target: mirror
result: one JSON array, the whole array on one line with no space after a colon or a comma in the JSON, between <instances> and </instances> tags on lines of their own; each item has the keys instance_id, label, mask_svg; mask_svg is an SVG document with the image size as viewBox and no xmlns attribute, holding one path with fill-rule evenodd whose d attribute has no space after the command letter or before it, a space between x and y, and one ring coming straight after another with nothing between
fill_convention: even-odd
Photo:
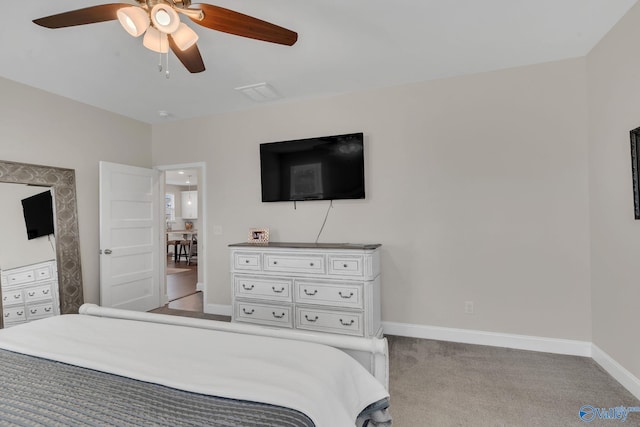
<instances>
[{"instance_id":1,"label":"mirror","mask_svg":"<svg viewBox=\"0 0 640 427\"><path fill-rule=\"evenodd\" d=\"M16 183L51 187L55 193L55 240L59 290L60 314L77 313L80 306L84 302L83 293L78 230L75 176L74 169L69 169L4 161L0 161L0 183Z\"/></svg>"}]
</instances>

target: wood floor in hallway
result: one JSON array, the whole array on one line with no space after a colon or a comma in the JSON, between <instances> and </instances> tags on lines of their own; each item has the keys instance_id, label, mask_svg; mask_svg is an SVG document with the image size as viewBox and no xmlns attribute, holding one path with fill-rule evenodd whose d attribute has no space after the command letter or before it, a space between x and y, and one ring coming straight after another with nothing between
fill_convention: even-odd
<instances>
[{"instance_id":1,"label":"wood floor in hallway","mask_svg":"<svg viewBox=\"0 0 640 427\"><path fill-rule=\"evenodd\" d=\"M167 292L169 303L165 306L168 308L188 311L203 312L203 293L197 290L197 282L198 278L197 267L195 264L187 265L187 261L181 261L175 262L171 256L167 256L167 267L168 273L174 273L167 275Z\"/></svg>"},{"instance_id":2,"label":"wood floor in hallway","mask_svg":"<svg viewBox=\"0 0 640 427\"><path fill-rule=\"evenodd\" d=\"M187 265L186 261L175 262L170 255L167 259L167 266L168 272L173 273L167 275L167 292L169 303L161 307L150 311L154 313L176 315L188 317L195 317L223 321L230 321L231 317L204 313L203 306L203 292L197 290L197 265Z\"/></svg>"}]
</instances>

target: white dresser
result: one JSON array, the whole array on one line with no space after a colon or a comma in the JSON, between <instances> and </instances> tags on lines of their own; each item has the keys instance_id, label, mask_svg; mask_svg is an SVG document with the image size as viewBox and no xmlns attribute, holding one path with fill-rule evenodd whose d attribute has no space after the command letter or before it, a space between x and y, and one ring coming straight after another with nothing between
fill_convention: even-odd
<instances>
[{"instance_id":1,"label":"white dresser","mask_svg":"<svg viewBox=\"0 0 640 427\"><path fill-rule=\"evenodd\" d=\"M37 319L60 314L57 267L55 259L39 263L1 271L0 279L2 300L2 315L4 328Z\"/></svg>"},{"instance_id":2,"label":"white dresser","mask_svg":"<svg viewBox=\"0 0 640 427\"><path fill-rule=\"evenodd\" d=\"M381 321L379 245L279 243L261 244L241 243L230 245L231 277L233 301L232 322L245 322L277 327L293 328L319 332L369 337L382 335Z\"/></svg>"}]
</instances>

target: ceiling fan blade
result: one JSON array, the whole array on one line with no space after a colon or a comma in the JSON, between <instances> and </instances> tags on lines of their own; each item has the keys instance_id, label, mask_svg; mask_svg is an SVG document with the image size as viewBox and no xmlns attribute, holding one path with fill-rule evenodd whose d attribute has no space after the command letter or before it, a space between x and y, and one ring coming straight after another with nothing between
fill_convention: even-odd
<instances>
[{"instance_id":1,"label":"ceiling fan blade","mask_svg":"<svg viewBox=\"0 0 640 427\"><path fill-rule=\"evenodd\" d=\"M33 20L35 24L51 29L67 27L108 21L117 19L117 10L126 7L132 6L131 4L119 3L106 4L79 9L37 19Z\"/></svg>"},{"instance_id":2,"label":"ceiling fan blade","mask_svg":"<svg viewBox=\"0 0 640 427\"><path fill-rule=\"evenodd\" d=\"M199 50L196 43L190 47L185 50L180 50L177 46L171 35L168 36L169 45L171 49L188 71L192 73L197 73L205 71L205 66Z\"/></svg>"},{"instance_id":3,"label":"ceiling fan blade","mask_svg":"<svg viewBox=\"0 0 640 427\"><path fill-rule=\"evenodd\" d=\"M217 6L202 3L194 6L204 12L204 19L200 20L190 17L193 22L208 28L227 33L249 38L290 46L296 43L298 37L297 33L262 20L231 10Z\"/></svg>"}]
</instances>

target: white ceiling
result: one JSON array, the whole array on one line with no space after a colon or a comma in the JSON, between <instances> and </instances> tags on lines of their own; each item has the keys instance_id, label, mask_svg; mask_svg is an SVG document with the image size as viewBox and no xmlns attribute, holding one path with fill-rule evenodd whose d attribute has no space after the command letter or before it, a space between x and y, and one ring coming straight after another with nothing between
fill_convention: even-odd
<instances>
[{"instance_id":1,"label":"white ceiling","mask_svg":"<svg viewBox=\"0 0 640 427\"><path fill-rule=\"evenodd\" d=\"M30 0L3 3L3 24L0 28L0 76L149 123L188 118L251 108L261 104L250 100L233 88L267 81L283 97L273 103L351 92L583 56L606 34L637 0L233 0L217 0L210 3L248 14L298 32L298 41L292 48L221 33L187 22L200 36L199 45L207 70L199 74L189 74L170 53L170 80L157 70L158 54L143 48L141 38L130 37L116 21L53 30L40 27L30 22L35 18L104 3L98 0ZM169 117L160 117L160 110L169 112Z\"/></svg>"},{"instance_id":2,"label":"white ceiling","mask_svg":"<svg viewBox=\"0 0 640 427\"><path fill-rule=\"evenodd\" d=\"M198 170L194 169L181 169L177 170L167 170L165 173L165 183L172 185L188 186L197 187L198 181Z\"/></svg>"}]
</instances>

